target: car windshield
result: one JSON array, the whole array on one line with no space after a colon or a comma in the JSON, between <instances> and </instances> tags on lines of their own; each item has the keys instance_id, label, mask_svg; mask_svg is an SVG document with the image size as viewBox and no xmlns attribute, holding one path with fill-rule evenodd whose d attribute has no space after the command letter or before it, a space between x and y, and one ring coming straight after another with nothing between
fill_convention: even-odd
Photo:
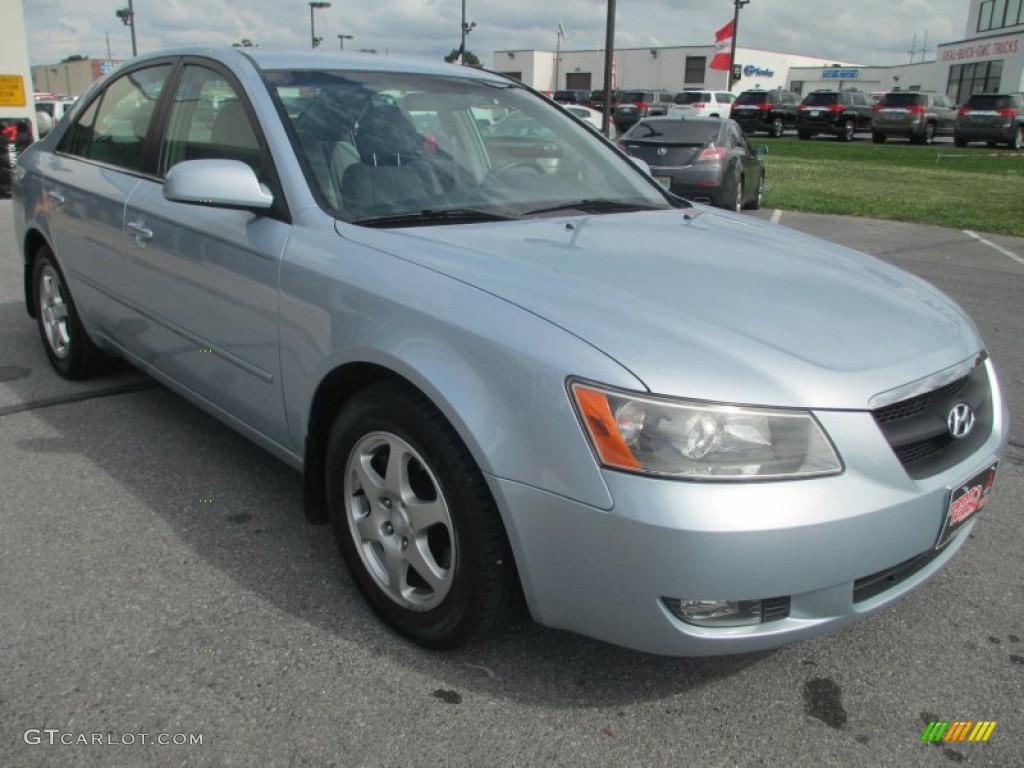
<instances>
[{"instance_id":1,"label":"car windshield","mask_svg":"<svg viewBox=\"0 0 1024 768\"><path fill-rule=\"evenodd\" d=\"M839 99L839 94L834 92L820 92L808 94L803 101L803 105L814 106L825 106L838 103Z\"/></svg>"},{"instance_id":2,"label":"car windshield","mask_svg":"<svg viewBox=\"0 0 1024 768\"><path fill-rule=\"evenodd\" d=\"M670 208L674 205L653 182L588 129L518 84L465 77L380 72L270 71L263 74L279 100L310 183L326 211L345 221L378 225L381 220L404 222L418 216L439 223L456 223L471 219L514 218L595 198L642 208Z\"/></svg>"},{"instance_id":3,"label":"car windshield","mask_svg":"<svg viewBox=\"0 0 1024 768\"><path fill-rule=\"evenodd\" d=\"M966 105L968 108L978 110L993 110L1013 106L1011 96L1007 95L989 94L975 94L970 97Z\"/></svg>"},{"instance_id":4,"label":"car windshield","mask_svg":"<svg viewBox=\"0 0 1024 768\"><path fill-rule=\"evenodd\" d=\"M751 91L743 92L736 98L735 103L740 105L753 104L759 104L769 100L769 96L765 92Z\"/></svg>"},{"instance_id":5,"label":"car windshield","mask_svg":"<svg viewBox=\"0 0 1024 768\"><path fill-rule=\"evenodd\" d=\"M905 93L889 93L884 96L881 103L883 107L906 108L904 107L915 106L923 102L923 96L919 94L907 92Z\"/></svg>"},{"instance_id":6,"label":"car windshield","mask_svg":"<svg viewBox=\"0 0 1024 768\"><path fill-rule=\"evenodd\" d=\"M677 104L692 104L710 101L710 93L704 92L683 92L675 95L674 102Z\"/></svg>"},{"instance_id":7,"label":"car windshield","mask_svg":"<svg viewBox=\"0 0 1024 768\"><path fill-rule=\"evenodd\" d=\"M686 144L705 145L715 141L718 137L721 130L721 122L716 120L699 121L695 120L659 119L659 120L642 120L634 126L622 137L623 141L636 140Z\"/></svg>"}]
</instances>

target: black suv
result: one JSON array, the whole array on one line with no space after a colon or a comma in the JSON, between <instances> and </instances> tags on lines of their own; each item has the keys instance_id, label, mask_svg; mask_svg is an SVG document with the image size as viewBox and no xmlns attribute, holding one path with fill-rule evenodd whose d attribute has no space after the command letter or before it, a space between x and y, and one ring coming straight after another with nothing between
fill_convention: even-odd
<instances>
[{"instance_id":1,"label":"black suv","mask_svg":"<svg viewBox=\"0 0 1024 768\"><path fill-rule=\"evenodd\" d=\"M731 118L738 123L745 133L764 131L776 138L781 137L786 129L795 129L799 102L798 94L780 89L770 91L754 90L745 91L738 96L732 107Z\"/></svg>"},{"instance_id":2,"label":"black suv","mask_svg":"<svg viewBox=\"0 0 1024 768\"><path fill-rule=\"evenodd\" d=\"M596 111L603 112L604 108L604 100L605 92L603 88L601 89L593 90L590 94L588 106ZM611 92L611 103L613 109L619 97L620 91L614 88Z\"/></svg>"},{"instance_id":3,"label":"black suv","mask_svg":"<svg viewBox=\"0 0 1024 768\"><path fill-rule=\"evenodd\" d=\"M616 127L619 131L623 131L645 117L663 115L667 114L668 107L674 103L674 94L665 91L655 90L628 90L620 93L613 112L613 119Z\"/></svg>"},{"instance_id":4,"label":"black suv","mask_svg":"<svg viewBox=\"0 0 1024 768\"><path fill-rule=\"evenodd\" d=\"M955 123L954 139L956 146L963 147L972 141L984 141L990 146L1005 142L1010 148L1020 150L1024 145L1024 96L1016 94L979 93L972 95L959 111Z\"/></svg>"},{"instance_id":5,"label":"black suv","mask_svg":"<svg viewBox=\"0 0 1024 768\"><path fill-rule=\"evenodd\" d=\"M590 102L591 91L587 90L558 90L553 95L553 100L560 103L571 104L577 104L586 105Z\"/></svg>"},{"instance_id":6,"label":"black suv","mask_svg":"<svg viewBox=\"0 0 1024 768\"><path fill-rule=\"evenodd\" d=\"M800 104L797 117L797 130L800 139L809 139L814 135L823 133L836 136L839 141L851 141L857 132L870 132L872 128L872 101L864 92L856 91L816 90L807 95Z\"/></svg>"},{"instance_id":7,"label":"black suv","mask_svg":"<svg viewBox=\"0 0 1024 768\"><path fill-rule=\"evenodd\" d=\"M953 135L956 107L950 98L941 93L918 91L893 91L885 94L875 106L872 129L873 140L877 143L884 143L889 136L904 137L917 144L931 144L936 135Z\"/></svg>"}]
</instances>

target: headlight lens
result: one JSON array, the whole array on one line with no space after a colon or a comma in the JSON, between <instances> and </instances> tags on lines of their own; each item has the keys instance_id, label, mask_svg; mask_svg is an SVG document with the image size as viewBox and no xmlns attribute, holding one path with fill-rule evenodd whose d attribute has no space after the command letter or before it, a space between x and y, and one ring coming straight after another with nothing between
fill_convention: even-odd
<instances>
[{"instance_id":1,"label":"headlight lens","mask_svg":"<svg viewBox=\"0 0 1024 768\"><path fill-rule=\"evenodd\" d=\"M616 391L574 381L570 388L585 429L601 463L608 467L642 473L689 479L722 480L745 480L799 478L836 474L842 471L842 465L831 443L813 415L806 411L758 408L691 402Z\"/></svg>"}]
</instances>

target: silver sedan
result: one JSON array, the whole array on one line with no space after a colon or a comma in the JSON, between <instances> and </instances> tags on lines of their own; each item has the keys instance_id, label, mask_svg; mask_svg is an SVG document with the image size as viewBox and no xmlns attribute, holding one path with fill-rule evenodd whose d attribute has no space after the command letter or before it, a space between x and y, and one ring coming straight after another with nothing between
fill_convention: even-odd
<instances>
[{"instance_id":1,"label":"silver sedan","mask_svg":"<svg viewBox=\"0 0 1024 768\"><path fill-rule=\"evenodd\" d=\"M989 498L1008 436L1007 415L992 362L970 319L938 290L872 258L733 213L687 204L664 190L613 145L516 81L472 69L361 55L192 49L153 54L130 62L79 99L68 119L21 156L14 186L16 229L24 265L26 304L56 372L71 379L100 374L111 355L126 359L304 473L310 521L330 523L354 580L382 619L424 647L451 648L510 619L523 601L536 621L645 651L688 656L765 649L839 628L901 599L955 557ZM520 129L494 131L482 113Z\"/></svg>"}]
</instances>

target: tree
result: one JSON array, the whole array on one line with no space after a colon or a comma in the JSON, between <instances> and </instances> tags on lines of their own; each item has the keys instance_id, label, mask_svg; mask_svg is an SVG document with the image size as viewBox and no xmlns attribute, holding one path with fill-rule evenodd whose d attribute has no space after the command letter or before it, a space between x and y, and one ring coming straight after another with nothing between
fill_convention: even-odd
<instances>
[{"instance_id":1,"label":"tree","mask_svg":"<svg viewBox=\"0 0 1024 768\"><path fill-rule=\"evenodd\" d=\"M67 57L62 60L62 63L79 61L88 60L89 57L85 55L75 54Z\"/></svg>"},{"instance_id":2,"label":"tree","mask_svg":"<svg viewBox=\"0 0 1024 768\"><path fill-rule=\"evenodd\" d=\"M475 54L468 50L466 50L464 56L464 64L469 67L482 68L482 65L479 59ZM454 48L451 53L444 57L445 62L450 63L458 61L460 53L458 48Z\"/></svg>"},{"instance_id":3,"label":"tree","mask_svg":"<svg viewBox=\"0 0 1024 768\"><path fill-rule=\"evenodd\" d=\"M239 42L231 44L234 47L242 47L246 48L253 47L258 47L250 38L244 38Z\"/></svg>"}]
</instances>

